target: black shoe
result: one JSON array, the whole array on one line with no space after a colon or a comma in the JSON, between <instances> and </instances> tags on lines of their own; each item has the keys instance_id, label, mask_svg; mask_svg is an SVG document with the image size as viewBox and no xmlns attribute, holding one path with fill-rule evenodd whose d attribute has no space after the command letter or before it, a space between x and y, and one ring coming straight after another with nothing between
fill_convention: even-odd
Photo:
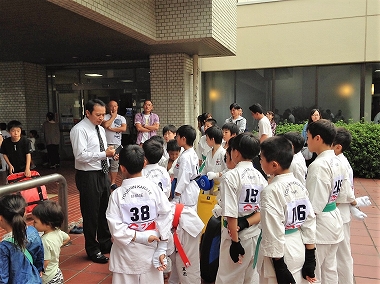
<instances>
[{"instance_id":1,"label":"black shoe","mask_svg":"<svg viewBox=\"0 0 380 284\"><path fill-rule=\"evenodd\" d=\"M74 226L70 231L69 233L72 234L83 234L83 227L80 227Z\"/></svg>"},{"instance_id":2,"label":"black shoe","mask_svg":"<svg viewBox=\"0 0 380 284\"><path fill-rule=\"evenodd\" d=\"M103 264L108 263L109 258L105 256L100 252L97 253L97 254L90 256L89 255L89 259L95 263L98 263Z\"/></svg>"},{"instance_id":3,"label":"black shoe","mask_svg":"<svg viewBox=\"0 0 380 284\"><path fill-rule=\"evenodd\" d=\"M111 250L112 244L111 240L110 242L105 245L104 246L100 245L100 249L102 254L109 254Z\"/></svg>"}]
</instances>

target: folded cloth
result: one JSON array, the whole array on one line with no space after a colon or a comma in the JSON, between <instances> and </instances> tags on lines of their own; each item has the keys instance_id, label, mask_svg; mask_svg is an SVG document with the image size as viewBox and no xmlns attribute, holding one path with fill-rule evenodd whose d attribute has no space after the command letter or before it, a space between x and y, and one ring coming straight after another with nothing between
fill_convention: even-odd
<instances>
[{"instance_id":1,"label":"folded cloth","mask_svg":"<svg viewBox=\"0 0 380 284\"><path fill-rule=\"evenodd\" d=\"M83 227L80 227L74 226L70 231L69 233L72 234L83 234Z\"/></svg>"}]
</instances>

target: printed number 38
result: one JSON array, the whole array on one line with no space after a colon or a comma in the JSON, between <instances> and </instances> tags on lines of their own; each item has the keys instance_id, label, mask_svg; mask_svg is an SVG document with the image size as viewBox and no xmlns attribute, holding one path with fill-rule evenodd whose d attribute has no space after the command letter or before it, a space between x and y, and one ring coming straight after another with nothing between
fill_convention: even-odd
<instances>
[{"instance_id":1,"label":"printed number 38","mask_svg":"<svg viewBox=\"0 0 380 284\"><path fill-rule=\"evenodd\" d=\"M145 206L147 205L143 206L140 209L136 207L131 208L130 211L133 215L131 218L131 220L135 222L140 220L140 217L142 221L145 221L150 219L149 208L149 206Z\"/></svg>"}]
</instances>

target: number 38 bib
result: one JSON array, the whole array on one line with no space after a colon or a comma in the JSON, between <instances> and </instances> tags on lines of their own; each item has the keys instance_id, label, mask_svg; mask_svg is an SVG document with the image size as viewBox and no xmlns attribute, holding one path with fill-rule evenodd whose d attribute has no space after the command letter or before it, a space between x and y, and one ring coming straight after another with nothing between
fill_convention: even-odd
<instances>
[{"instance_id":1,"label":"number 38 bib","mask_svg":"<svg viewBox=\"0 0 380 284\"><path fill-rule=\"evenodd\" d=\"M144 200L144 203L129 203L121 205L121 209L124 223L128 224L130 229L133 229L139 231L143 231L147 229L154 221L157 217L156 206L155 202L152 200Z\"/></svg>"}]
</instances>

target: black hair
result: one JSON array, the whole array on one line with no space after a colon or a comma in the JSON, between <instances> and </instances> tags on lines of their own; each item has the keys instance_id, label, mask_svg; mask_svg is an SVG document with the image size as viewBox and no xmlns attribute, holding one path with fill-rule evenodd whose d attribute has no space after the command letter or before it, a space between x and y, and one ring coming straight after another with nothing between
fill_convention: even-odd
<instances>
[{"instance_id":1,"label":"black hair","mask_svg":"<svg viewBox=\"0 0 380 284\"><path fill-rule=\"evenodd\" d=\"M262 106L258 103L256 103L254 104L249 107L250 111L254 113L258 113L263 114L263 110Z\"/></svg>"},{"instance_id":2,"label":"black hair","mask_svg":"<svg viewBox=\"0 0 380 284\"><path fill-rule=\"evenodd\" d=\"M200 125L204 125L205 120L209 118L211 115L211 113L209 113L205 112L198 116L197 120L202 124Z\"/></svg>"},{"instance_id":3,"label":"black hair","mask_svg":"<svg viewBox=\"0 0 380 284\"><path fill-rule=\"evenodd\" d=\"M166 147L167 152L172 151L181 151L181 147L180 147L175 139L174 139L167 141L167 149Z\"/></svg>"},{"instance_id":4,"label":"black hair","mask_svg":"<svg viewBox=\"0 0 380 284\"><path fill-rule=\"evenodd\" d=\"M161 146L163 146L165 142L164 138L160 136L156 135L149 138L149 139L153 140L161 144Z\"/></svg>"},{"instance_id":5,"label":"black hair","mask_svg":"<svg viewBox=\"0 0 380 284\"><path fill-rule=\"evenodd\" d=\"M90 112L91 114L93 111L95 106L98 105L103 106L101 107L106 107L106 105L102 100L98 99L92 99L94 100L89 100L86 104L85 106L85 110Z\"/></svg>"},{"instance_id":6,"label":"black hair","mask_svg":"<svg viewBox=\"0 0 380 284\"><path fill-rule=\"evenodd\" d=\"M128 145L128 146L122 149L119 155L119 164L125 167L129 174L135 174L141 172L144 166L144 162L145 156L144 151L140 146L136 145Z\"/></svg>"},{"instance_id":7,"label":"black hair","mask_svg":"<svg viewBox=\"0 0 380 284\"><path fill-rule=\"evenodd\" d=\"M7 126L6 123L0 123L0 129L2 130L6 130Z\"/></svg>"},{"instance_id":8,"label":"black hair","mask_svg":"<svg viewBox=\"0 0 380 284\"><path fill-rule=\"evenodd\" d=\"M212 138L214 139L216 144L221 144L223 139L223 134L222 129L217 126L212 126L205 131L205 135L207 135L211 140Z\"/></svg>"},{"instance_id":9,"label":"black hair","mask_svg":"<svg viewBox=\"0 0 380 284\"><path fill-rule=\"evenodd\" d=\"M227 161L227 156L226 158L227 152L230 157L231 160L231 153L232 149L230 145L229 145L226 150L226 153L224 159L225 164ZM235 137L231 137L229 141L233 142L232 141L236 138Z\"/></svg>"},{"instance_id":10,"label":"black hair","mask_svg":"<svg viewBox=\"0 0 380 284\"><path fill-rule=\"evenodd\" d=\"M54 120L54 113L50 112L49 111L46 115L47 119L50 121Z\"/></svg>"},{"instance_id":11,"label":"black hair","mask_svg":"<svg viewBox=\"0 0 380 284\"><path fill-rule=\"evenodd\" d=\"M313 138L317 135L319 135L322 139L324 144L329 145L331 146L334 140L336 133L336 128L334 124L330 121L325 119L321 119L319 120L308 124L307 129L310 133Z\"/></svg>"},{"instance_id":12,"label":"black hair","mask_svg":"<svg viewBox=\"0 0 380 284\"><path fill-rule=\"evenodd\" d=\"M238 109L236 110L241 109L242 109L240 105L236 103L232 103L229 108L230 110L234 109Z\"/></svg>"},{"instance_id":13,"label":"black hair","mask_svg":"<svg viewBox=\"0 0 380 284\"><path fill-rule=\"evenodd\" d=\"M15 246L21 249L25 249L25 246L27 241L26 228L26 224L24 219L25 209L27 205L26 201L24 199L21 195L11 194L13 195L7 195L0 197L0 214L5 220L12 228L12 238L13 236Z\"/></svg>"},{"instance_id":14,"label":"black hair","mask_svg":"<svg viewBox=\"0 0 380 284\"><path fill-rule=\"evenodd\" d=\"M196 138L196 132L194 128L190 125L181 125L177 130L176 135L178 135L180 137L185 137L186 139L186 144L189 146L193 146L193 144Z\"/></svg>"},{"instance_id":15,"label":"black hair","mask_svg":"<svg viewBox=\"0 0 380 284\"><path fill-rule=\"evenodd\" d=\"M320 110L316 108L315 108L311 110L308 118L308 122L309 124L313 122L312 117L315 112L318 112L320 116L320 119L322 119L322 114Z\"/></svg>"},{"instance_id":16,"label":"black hair","mask_svg":"<svg viewBox=\"0 0 380 284\"><path fill-rule=\"evenodd\" d=\"M238 135L239 133L239 126L238 128L237 124L233 123L226 123L222 126L222 130L226 130L225 129L230 131L231 135L234 134Z\"/></svg>"},{"instance_id":17,"label":"black hair","mask_svg":"<svg viewBox=\"0 0 380 284\"><path fill-rule=\"evenodd\" d=\"M260 142L252 133L246 132L238 135L234 137L234 139L230 142L229 140L229 145L231 146L232 150L236 150L240 152L240 153L244 159L252 159L259 154L260 150Z\"/></svg>"},{"instance_id":18,"label":"black hair","mask_svg":"<svg viewBox=\"0 0 380 284\"><path fill-rule=\"evenodd\" d=\"M265 139L260 145L261 153L260 155L264 157L268 161L266 162L276 161L284 170L289 168L293 159L293 154L292 143L283 135L279 135L281 136L276 136Z\"/></svg>"},{"instance_id":19,"label":"black hair","mask_svg":"<svg viewBox=\"0 0 380 284\"><path fill-rule=\"evenodd\" d=\"M352 141L352 136L350 132L350 131L343 127L337 127L336 130L336 134L334 140L332 144L335 145L336 145L340 144L342 147L342 152L346 151L349 147Z\"/></svg>"},{"instance_id":20,"label":"black hair","mask_svg":"<svg viewBox=\"0 0 380 284\"><path fill-rule=\"evenodd\" d=\"M164 136L165 134L165 133L169 131L175 134L177 130L177 128L173 125L165 125L167 126L163 127L162 133L163 133Z\"/></svg>"},{"instance_id":21,"label":"black hair","mask_svg":"<svg viewBox=\"0 0 380 284\"><path fill-rule=\"evenodd\" d=\"M32 213L35 216L41 221L41 223L49 226L54 229L59 228L61 227L64 220L64 214L60 205L54 201L50 200L45 200L37 205L37 206L33 208Z\"/></svg>"},{"instance_id":22,"label":"black hair","mask_svg":"<svg viewBox=\"0 0 380 284\"><path fill-rule=\"evenodd\" d=\"M305 143L305 139L303 137L300 133L295 131L291 131L291 132L284 133L283 136L290 141L293 145L294 150L294 154L297 154L303 147Z\"/></svg>"},{"instance_id":23,"label":"black hair","mask_svg":"<svg viewBox=\"0 0 380 284\"><path fill-rule=\"evenodd\" d=\"M155 164L159 162L164 152L163 145L154 139L148 139L148 140L144 142L142 146L145 154L145 158L147 159L150 164Z\"/></svg>"},{"instance_id":24,"label":"black hair","mask_svg":"<svg viewBox=\"0 0 380 284\"><path fill-rule=\"evenodd\" d=\"M217 125L217 123L216 119L212 118L209 118L205 120L205 124L206 122L211 123L212 127L213 126Z\"/></svg>"},{"instance_id":25,"label":"black hair","mask_svg":"<svg viewBox=\"0 0 380 284\"><path fill-rule=\"evenodd\" d=\"M30 130L29 133L31 133L34 138L38 139L39 137L39 135L38 135L36 130Z\"/></svg>"},{"instance_id":26,"label":"black hair","mask_svg":"<svg viewBox=\"0 0 380 284\"><path fill-rule=\"evenodd\" d=\"M13 128L20 128L22 131L22 126L21 122L16 120L14 120L10 121L7 125L7 130L9 131Z\"/></svg>"}]
</instances>

